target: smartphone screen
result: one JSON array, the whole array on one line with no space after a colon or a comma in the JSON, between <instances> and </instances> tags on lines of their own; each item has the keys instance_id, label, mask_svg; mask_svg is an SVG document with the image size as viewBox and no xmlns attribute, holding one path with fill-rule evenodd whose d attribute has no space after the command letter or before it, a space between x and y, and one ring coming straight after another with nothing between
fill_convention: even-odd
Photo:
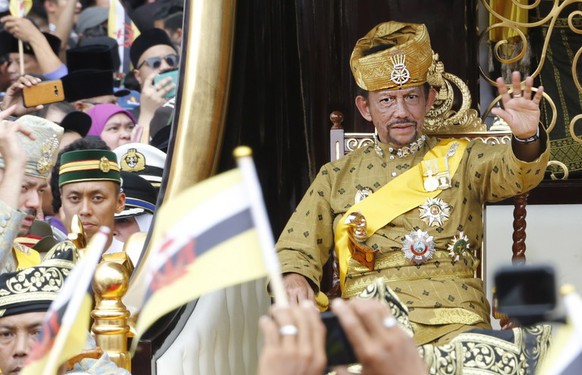
<instances>
[{"instance_id":1,"label":"smartphone screen","mask_svg":"<svg viewBox=\"0 0 582 375\"><path fill-rule=\"evenodd\" d=\"M156 84L167 77L171 77L173 82L176 86L174 89L164 95L165 96L163 97L168 99L176 96L179 79L179 69L175 69L171 70L168 70L160 73L156 76L154 78L154 84Z\"/></svg>"},{"instance_id":2,"label":"smartphone screen","mask_svg":"<svg viewBox=\"0 0 582 375\"><path fill-rule=\"evenodd\" d=\"M351 345L343 329L336 316L331 311L327 311L320 314L326 329L326 343L327 367L329 368L335 366L358 363Z\"/></svg>"}]
</instances>

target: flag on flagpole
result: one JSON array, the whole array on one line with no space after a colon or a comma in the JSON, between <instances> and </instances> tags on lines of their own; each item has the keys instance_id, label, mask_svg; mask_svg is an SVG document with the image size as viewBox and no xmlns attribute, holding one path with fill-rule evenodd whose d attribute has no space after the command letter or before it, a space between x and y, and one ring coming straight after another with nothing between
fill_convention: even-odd
<instances>
[{"instance_id":1,"label":"flag on flagpole","mask_svg":"<svg viewBox=\"0 0 582 375\"><path fill-rule=\"evenodd\" d=\"M39 339L33 348L29 356L28 363L21 371L21 375L54 375L62 363L85 349L87 342L87 337L93 298L91 285L94 273L108 239L108 235L110 231L107 227L101 227L99 231L95 234L88 246L85 255L73 269L67 278L63 287L51 305L45 317Z\"/></svg>"},{"instance_id":2,"label":"flag on flagpole","mask_svg":"<svg viewBox=\"0 0 582 375\"><path fill-rule=\"evenodd\" d=\"M577 375L582 374L582 300L579 294L575 292L573 287L568 285L562 288L567 317L567 322L564 326L559 328L557 334L552 337L552 341L547 358L543 361L537 374L546 375Z\"/></svg>"},{"instance_id":3,"label":"flag on flagpole","mask_svg":"<svg viewBox=\"0 0 582 375\"><path fill-rule=\"evenodd\" d=\"M10 12L10 14L14 17L23 17L27 15L31 9L33 4L32 0L10 0L9 8Z\"/></svg>"},{"instance_id":4,"label":"flag on flagpole","mask_svg":"<svg viewBox=\"0 0 582 375\"><path fill-rule=\"evenodd\" d=\"M133 42L139 35L139 31L137 27L130 18L120 0L111 0L109 8L108 25L108 32L109 36L117 41L118 45L118 50L120 58L120 73L124 73L126 74L131 70L130 66L131 62L129 56L130 47Z\"/></svg>"},{"instance_id":5,"label":"flag on flagpole","mask_svg":"<svg viewBox=\"0 0 582 375\"><path fill-rule=\"evenodd\" d=\"M184 191L170 201L164 203L158 211L152 239L153 247L146 261L144 281L131 283L143 285L143 290L139 291L139 286L127 293L141 293L142 306L136 326L136 338L133 342L133 351L136 347L139 337L158 319L167 313L197 298L203 294L237 284L264 277L272 273L280 277L278 262L274 265L264 257L264 251L272 253L272 257L276 258L273 241L267 248L261 248L261 233L271 233L270 226L263 227L253 220L253 202L240 169L234 169L203 181ZM264 210L264 206L261 201L260 206Z\"/></svg>"}]
</instances>

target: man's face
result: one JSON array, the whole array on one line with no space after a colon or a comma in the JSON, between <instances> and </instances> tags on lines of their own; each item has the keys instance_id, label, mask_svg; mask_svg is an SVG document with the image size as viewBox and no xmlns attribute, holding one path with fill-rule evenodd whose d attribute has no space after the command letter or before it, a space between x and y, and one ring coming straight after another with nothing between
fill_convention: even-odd
<instances>
[{"instance_id":1,"label":"man's face","mask_svg":"<svg viewBox=\"0 0 582 375\"><path fill-rule=\"evenodd\" d=\"M71 231L71 221L74 215L77 215L82 223L88 240L97 232L100 226L104 226L109 227L113 232L114 226L114 214L122 211L125 204L125 194L119 192L119 184L112 181L88 181L65 184L61 188L62 207L64 212L64 222L68 230Z\"/></svg>"},{"instance_id":2,"label":"man's face","mask_svg":"<svg viewBox=\"0 0 582 375\"><path fill-rule=\"evenodd\" d=\"M155 45L146 50L139 58L138 63L139 68L134 69L135 78L139 81L141 87L143 87L145 79L154 73L162 72L174 68L178 68L178 60L176 60L176 64L172 67L164 57L172 55L177 55L177 52L172 47L165 45ZM153 65L147 62L146 60L152 58L161 58L159 61L160 63L158 67L151 66Z\"/></svg>"},{"instance_id":3,"label":"man's face","mask_svg":"<svg viewBox=\"0 0 582 375\"><path fill-rule=\"evenodd\" d=\"M20 59L18 53L9 53L10 62L7 70L12 84L19 78L21 74L20 69ZM32 74L41 75L42 73L36 57L29 54L23 54L24 68L24 72L27 74Z\"/></svg>"},{"instance_id":4,"label":"man's face","mask_svg":"<svg viewBox=\"0 0 582 375\"><path fill-rule=\"evenodd\" d=\"M135 126L134 122L125 113L119 113L110 117L105 124L100 136L100 137L109 147L111 151L124 144L130 143L132 132Z\"/></svg>"},{"instance_id":5,"label":"man's face","mask_svg":"<svg viewBox=\"0 0 582 375\"><path fill-rule=\"evenodd\" d=\"M356 105L362 115L366 120L371 121L377 130L380 141L384 143L399 147L405 146L416 140L421 134L424 124L424 120L426 113L433 104L435 96L435 91L431 89L426 98L422 85L410 88L397 90L382 90L369 92L368 100L361 96L356 97Z\"/></svg>"},{"instance_id":6,"label":"man's face","mask_svg":"<svg viewBox=\"0 0 582 375\"><path fill-rule=\"evenodd\" d=\"M113 234L118 241L122 242L126 242L127 240L132 234L141 231L135 217L127 217L129 218L115 219L115 226Z\"/></svg>"},{"instance_id":7,"label":"man's face","mask_svg":"<svg viewBox=\"0 0 582 375\"><path fill-rule=\"evenodd\" d=\"M32 347L37 340L42 327L45 312L32 312L0 318L0 369L3 374L19 374L21 370L28 358L29 353Z\"/></svg>"}]
</instances>

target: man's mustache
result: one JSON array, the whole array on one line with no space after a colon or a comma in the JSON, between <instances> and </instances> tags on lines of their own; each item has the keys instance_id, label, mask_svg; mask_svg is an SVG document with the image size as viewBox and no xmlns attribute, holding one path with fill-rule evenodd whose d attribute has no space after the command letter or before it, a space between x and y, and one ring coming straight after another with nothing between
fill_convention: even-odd
<instances>
[{"instance_id":1,"label":"man's mustache","mask_svg":"<svg viewBox=\"0 0 582 375\"><path fill-rule=\"evenodd\" d=\"M27 217L28 216L32 216L36 217L37 213L37 210L33 208L27 208L23 210Z\"/></svg>"},{"instance_id":2,"label":"man's mustache","mask_svg":"<svg viewBox=\"0 0 582 375\"><path fill-rule=\"evenodd\" d=\"M413 119L407 118L403 118L405 119L397 119L390 122L390 123L386 126L391 127L395 125L406 124L414 124L414 126L417 126L417 121Z\"/></svg>"}]
</instances>

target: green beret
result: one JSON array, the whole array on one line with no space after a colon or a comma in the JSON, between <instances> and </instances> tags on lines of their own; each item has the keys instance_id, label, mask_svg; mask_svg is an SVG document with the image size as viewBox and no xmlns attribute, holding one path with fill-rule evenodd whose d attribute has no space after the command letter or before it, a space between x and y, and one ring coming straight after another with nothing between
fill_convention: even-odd
<instances>
[{"instance_id":1,"label":"green beret","mask_svg":"<svg viewBox=\"0 0 582 375\"><path fill-rule=\"evenodd\" d=\"M114 152L107 150L79 150L63 153L60 160L59 179L59 187L69 183L91 181L112 181L120 184L121 180L120 173L120 169L117 163L117 158Z\"/></svg>"}]
</instances>

